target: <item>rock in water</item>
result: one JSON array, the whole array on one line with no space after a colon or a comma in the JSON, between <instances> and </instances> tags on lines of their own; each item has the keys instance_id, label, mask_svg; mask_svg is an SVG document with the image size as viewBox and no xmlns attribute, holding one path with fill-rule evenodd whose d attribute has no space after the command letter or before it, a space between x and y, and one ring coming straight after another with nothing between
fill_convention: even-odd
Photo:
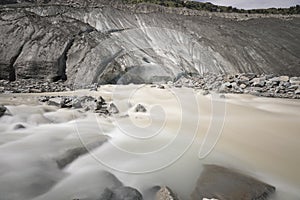
<instances>
[{"instance_id":1,"label":"rock in water","mask_svg":"<svg viewBox=\"0 0 300 200\"><path fill-rule=\"evenodd\" d=\"M140 192L137 190L133 188L129 187L120 187L118 188L113 190L113 192L111 200L143 200L143 198Z\"/></svg>"},{"instance_id":2,"label":"rock in water","mask_svg":"<svg viewBox=\"0 0 300 200\"><path fill-rule=\"evenodd\" d=\"M67 150L64 154L59 157L61 158L57 158L56 160L57 166L58 164L59 169L62 169L69 164L79 157L79 156L84 154L88 152L88 150L84 147L78 147L76 148Z\"/></svg>"},{"instance_id":3,"label":"rock in water","mask_svg":"<svg viewBox=\"0 0 300 200\"><path fill-rule=\"evenodd\" d=\"M135 112L147 112L147 110L143 105L139 104L138 104L135 109Z\"/></svg>"},{"instance_id":4,"label":"rock in water","mask_svg":"<svg viewBox=\"0 0 300 200\"><path fill-rule=\"evenodd\" d=\"M119 112L119 109L117 107L114 103L112 103L110 104L108 109L109 113L116 114L120 113Z\"/></svg>"},{"instance_id":5,"label":"rock in water","mask_svg":"<svg viewBox=\"0 0 300 200\"><path fill-rule=\"evenodd\" d=\"M25 129L26 127L22 124L16 124L13 128L13 130Z\"/></svg>"},{"instance_id":6,"label":"rock in water","mask_svg":"<svg viewBox=\"0 0 300 200\"><path fill-rule=\"evenodd\" d=\"M8 109L4 106L0 106L0 117L2 117L6 111Z\"/></svg>"},{"instance_id":7,"label":"rock in water","mask_svg":"<svg viewBox=\"0 0 300 200\"><path fill-rule=\"evenodd\" d=\"M60 107L63 105L64 99L61 97L54 97L56 98L52 98L48 100L48 105Z\"/></svg>"},{"instance_id":8,"label":"rock in water","mask_svg":"<svg viewBox=\"0 0 300 200\"><path fill-rule=\"evenodd\" d=\"M107 141L107 139L104 135L103 138L96 142L90 143L92 144L87 144L83 146L73 148L69 149L61 155L60 155L56 158L55 158L57 165L59 169L62 169L75 160L80 156L85 154L97 147L101 146L103 143Z\"/></svg>"},{"instance_id":9,"label":"rock in water","mask_svg":"<svg viewBox=\"0 0 300 200\"><path fill-rule=\"evenodd\" d=\"M155 200L179 200L178 196L169 188L165 186L163 188L162 186L158 192L157 192Z\"/></svg>"},{"instance_id":10,"label":"rock in water","mask_svg":"<svg viewBox=\"0 0 300 200\"><path fill-rule=\"evenodd\" d=\"M84 96L80 97L74 101L73 100L73 105L72 103L73 108L82 108L87 111L92 110L90 111L95 111L97 108L97 101L94 97L90 96Z\"/></svg>"},{"instance_id":11,"label":"rock in water","mask_svg":"<svg viewBox=\"0 0 300 200\"><path fill-rule=\"evenodd\" d=\"M143 200L143 198L141 194L138 190L135 189L130 187L123 186L115 189L108 189L107 187L99 199L100 200Z\"/></svg>"},{"instance_id":12,"label":"rock in water","mask_svg":"<svg viewBox=\"0 0 300 200\"><path fill-rule=\"evenodd\" d=\"M275 187L267 184L256 179L242 174L230 169L215 165L206 165L197 183L197 185L192 195L192 200L197 200L207 198L209 199L214 198L221 200L262 200L267 198L271 194L275 192Z\"/></svg>"}]
</instances>

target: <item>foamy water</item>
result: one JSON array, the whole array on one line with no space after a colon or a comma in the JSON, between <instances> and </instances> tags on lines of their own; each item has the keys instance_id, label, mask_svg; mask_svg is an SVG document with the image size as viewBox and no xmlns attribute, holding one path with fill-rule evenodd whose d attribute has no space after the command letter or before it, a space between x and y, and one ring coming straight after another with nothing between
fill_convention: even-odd
<instances>
[{"instance_id":1,"label":"foamy water","mask_svg":"<svg viewBox=\"0 0 300 200\"><path fill-rule=\"evenodd\" d=\"M98 92L78 91L76 95L88 94L96 97L100 95L115 103L121 112L117 115L106 118L95 114L40 105L36 107L36 95L0 96L0 103L6 104L11 114L0 117L0 188L1 200L35 199L42 200L96 199L106 187L113 187L119 184L118 180L107 175L104 170L112 173L125 185L134 187L143 192L156 185L166 185L173 189L182 199L189 199L204 164L216 164L236 169L275 186L278 192L271 199L300 200L300 175L298 171L300 164L299 150L300 128L300 100L262 98L244 95L213 95L202 96L201 91L185 88L168 88L164 90L147 86L104 86ZM88 153L78 158L61 170L57 167L56 160L68 150L83 146L89 147L94 144ZM147 108L147 113L135 113L134 106L140 103ZM75 95L70 92L64 95ZM26 128L17 129L21 125Z\"/></svg>"}]
</instances>

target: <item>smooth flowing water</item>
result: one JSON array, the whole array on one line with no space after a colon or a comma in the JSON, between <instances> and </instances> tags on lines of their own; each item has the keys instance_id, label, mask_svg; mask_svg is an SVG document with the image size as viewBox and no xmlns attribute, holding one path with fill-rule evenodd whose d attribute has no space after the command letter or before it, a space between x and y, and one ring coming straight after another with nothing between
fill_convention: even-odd
<instances>
[{"instance_id":1,"label":"smooth flowing water","mask_svg":"<svg viewBox=\"0 0 300 200\"><path fill-rule=\"evenodd\" d=\"M116 181L103 174L103 170L111 172L125 185L134 187L143 192L156 185L167 185L183 199L189 199L203 168L203 164L215 164L236 169L275 186L278 192L270 199L279 200L300 200L300 175L298 171L300 164L300 100L295 100L253 97L249 95L224 95L214 94L203 96L200 91L187 88L172 88L160 89L145 85L130 85L128 86L103 86L97 92L83 91L69 92L62 95L80 95L103 96L106 100L111 101L119 108L120 113L114 116L105 117L92 113L46 106L37 104L37 94L1 95L0 103L8 106L9 114L0 118L0 188L1 200L32 199L39 200L90 199L97 198L106 187L116 184ZM83 146L90 150L62 169L58 169L56 161L67 151ZM139 103L146 107L147 112L135 112L135 108Z\"/></svg>"}]
</instances>

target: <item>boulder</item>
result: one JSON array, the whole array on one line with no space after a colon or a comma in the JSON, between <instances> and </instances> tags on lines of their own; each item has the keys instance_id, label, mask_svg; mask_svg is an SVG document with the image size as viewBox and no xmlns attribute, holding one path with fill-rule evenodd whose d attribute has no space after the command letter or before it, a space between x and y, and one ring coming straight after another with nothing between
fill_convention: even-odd
<instances>
[{"instance_id":1,"label":"boulder","mask_svg":"<svg viewBox=\"0 0 300 200\"><path fill-rule=\"evenodd\" d=\"M57 157L56 156L55 160L59 169L62 169L75 160L80 156L85 154L94 149L97 147L101 146L103 143L107 141L107 139L104 135L99 141L88 144L84 146L82 146L71 148L67 150L63 153Z\"/></svg>"},{"instance_id":2,"label":"boulder","mask_svg":"<svg viewBox=\"0 0 300 200\"><path fill-rule=\"evenodd\" d=\"M202 93L202 95L206 96L206 95L210 94L209 90L204 90Z\"/></svg>"},{"instance_id":3,"label":"boulder","mask_svg":"<svg viewBox=\"0 0 300 200\"><path fill-rule=\"evenodd\" d=\"M104 99L100 96L98 99L99 100L94 101L96 102L96 108L95 110L100 112L107 113L108 113L107 108L107 104Z\"/></svg>"},{"instance_id":4,"label":"boulder","mask_svg":"<svg viewBox=\"0 0 300 200\"><path fill-rule=\"evenodd\" d=\"M114 103L112 103L110 104L108 109L109 113L114 114L118 114L119 113L119 109L117 107Z\"/></svg>"},{"instance_id":5,"label":"boulder","mask_svg":"<svg viewBox=\"0 0 300 200\"><path fill-rule=\"evenodd\" d=\"M289 76L280 76L279 78L281 82L288 82L289 80Z\"/></svg>"},{"instance_id":6,"label":"boulder","mask_svg":"<svg viewBox=\"0 0 300 200\"><path fill-rule=\"evenodd\" d=\"M239 84L243 84L248 85L250 80L248 77L244 76L240 76L237 82Z\"/></svg>"},{"instance_id":7,"label":"boulder","mask_svg":"<svg viewBox=\"0 0 300 200\"><path fill-rule=\"evenodd\" d=\"M161 187L159 191L156 194L155 200L179 200L178 196L168 187L164 186L162 187Z\"/></svg>"},{"instance_id":8,"label":"boulder","mask_svg":"<svg viewBox=\"0 0 300 200\"><path fill-rule=\"evenodd\" d=\"M254 200L252 199L260 200L264 200L270 195L275 192L275 187L249 176L243 174L234 170L215 165L205 165L204 169L198 181L195 189L192 194L192 200L197 200L205 198L215 198L221 200Z\"/></svg>"},{"instance_id":9,"label":"boulder","mask_svg":"<svg viewBox=\"0 0 300 200\"><path fill-rule=\"evenodd\" d=\"M97 108L97 101L94 97L88 96L83 96L81 97L75 98L72 103L72 107L76 109L81 108L85 108L83 109L87 111L90 110L95 111Z\"/></svg>"},{"instance_id":10,"label":"boulder","mask_svg":"<svg viewBox=\"0 0 300 200\"><path fill-rule=\"evenodd\" d=\"M300 87L297 85L292 85L288 87L288 89L294 91L298 89Z\"/></svg>"},{"instance_id":11,"label":"boulder","mask_svg":"<svg viewBox=\"0 0 300 200\"><path fill-rule=\"evenodd\" d=\"M231 83L234 82L234 77L235 76L229 75L224 77L224 81L227 82Z\"/></svg>"},{"instance_id":12,"label":"boulder","mask_svg":"<svg viewBox=\"0 0 300 200\"><path fill-rule=\"evenodd\" d=\"M291 84L296 85L300 85L300 77L291 77L289 81L290 81Z\"/></svg>"},{"instance_id":13,"label":"boulder","mask_svg":"<svg viewBox=\"0 0 300 200\"><path fill-rule=\"evenodd\" d=\"M112 195L110 199L111 200L143 200L143 198L140 192L137 190L133 188L124 186L122 187L117 188L112 191Z\"/></svg>"},{"instance_id":14,"label":"boulder","mask_svg":"<svg viewBox=\"0 0 300 200\"><path fill-rule=\"evenodd\" d=\"M71 108L72 106L72 102L71 104L72 99L67 97L53 97L55 98L50 98L48 101L48 105L56 106L62 108ZM41 100L47 100L45 99L47 98L43 99Z\"/></svg>"},{"instance_id":15,"label":"boulder","mask_svg":"<svg viewBox=\"0 0 300 200\"><path fill-rule=\"evenodd\" d=\"M265 86L266 82L265 83L265 78L255 78L251 80L250 83L252 83L252 86L257 87L261 87Z\"/></svg>"},{"instance_id":16,"label":"boulder","mask_svg":"<svg viewBox=\"0 0 300 200\"><path fill-rule=\"evenodd\" d=\"M39 98L39 101L45 103L43 102L48 102L50 98L51 97L45 96L43 96Z\"/></svg>"},{"instance_id":17,"label":"boulder","mask_svg":"<svg viewBox=\"0 0 300 200\"><path fill-rule=\"evenodd\" d=\"M25 129L26 127L22 124L16 124L13 128L13 130Z\"/></svg>"},{"instance_id":18,"label":"boulder","mask_svg":"<svg viewBox=\"0 0 300 200\"><path fill-rule=\"evenodd\" d=\"M5 113L7 109L5 106L0 106L0 117L2 117Z\"/></svg>"},{"instance_id":19,"label":"boulder","mask_svg":"<svg viewBox=\"0 0 300 200\"><path fill-rule=\"evenodd\" d=\"M73 99L72 103L72 107L75 109L77 109L82 108L82 104L83 98L81 97L77 97Z\"/></svg>"},{"instance_id":20,"label":"boulder","mask_svg":"<svg viewBox=\"0 0 300 200\"><path fill-rule=\"evenodd\" d=\"M165 86L161 85L158 85L157 88L160 89L165 89Z\"/></svg>"},{"instance_id":21,"label":"boulder","mask_svg":"<svg viewBox=\"0 0 300 200\"><path fill-rule=\"evenodd\" d=\"M124 186L123 186L113 189L106 188L104 191L101 195L101 197L97 200L143 200L143 198L140 192L137 190L133 188Z\"/></svg>"},{"instance_id":22,"label":"boulder","mask_svg":"<svg viewBox=\"0 0 300 200\"><path fill-rule=\"evenodd\" d=\"M231 87L231 83L227 82L225 83L223 83L218 90L220 93L224 93L229 92L229 90L232 86Z\"/></svg>"},{"instance_id":23,"label":"boulder","mask_svg":"<svg viewBox=\"0 0 300 200\"><path fill-rule=\"evenodd\" d=\"M79 156L87 153L89 151L84 147L79 147L71 149L68 150L63 154L58 157L60 158L56 158L56 162L59 169L62 169L69 164L79 157Z\"/></svg>"},{"instance_id":24,"label":"boulder","mask_svg":"<svg viewBox=\"0 0 300 200\"><path fill-rule=\"evenodd\" d=\"M54 98L50 98L48 101L48 105L57 106L57 107L61 107L62 103L63 105L64 99L65 98L60 97L56 97Z\"/></svg>"},{"instance_id":25,"label":"boulder","mask_svg":"<svg viewBox=\"0 0 300 200\"><path fill-rule=\"evenodd\" d=\"M147 110L143 105L139 104L135 107L135 112L147 112Z\"/></svg>"},{"instance_id":26,"label":"boulder","mask_svg":"<svg viewBox=\"0 0 300 200\"><path fill-rule=\"evenodd\" d=\"M41 93L43 91L41 89L31 88L29 89L29 93Z\"/></svg>"},{"instance_id":27,"label":"boulder","mask_svg":"<svg viewBox=\"0 0 300 200\"><path fill-rule=\"evenodd\" d=\"M147 189L143 191L143 195L144 199L155 200L156 198L156 196L158 192L161 188L160 186L154 186L152 187Z\"/></svg>"},{"instance_id":28,"label":"boulder","mask_svg":"<svg viewBox=\"0 0 300 200\"><path fill-rule=\"evenodd\" d=\"M298 89L293 93L296 95L300 95L300 89Z\"/></svg>"},{"instance_id":29,"label":"boulder","mask_svg":"<svg viewBox=\"0 0 300 200\"><path fill-rule=\"evenodd\" d=\"M232 88L232 84L229 82L225 82L223 85L228 88Z\"/></svg>"},{"instance_id":30,"label":"boulder","mask_svg":"<svg viewBox=\"0 0 300 200\"><path fill-rule=\"evenodd\" d=\"M280 78L278 77L274 77L268 80L274 83L279 83L280 82Z\"/></svg>"},{"instance_id":31,"label":"boulder","mask_svg":"<svg viewBox=\"0 0 300 200\"><path fill-rule=\"evenodd\" d=\"M247 86L248 85L242 84L239 86L241 89L245 89Z\"/></svg>"}]
</instances>

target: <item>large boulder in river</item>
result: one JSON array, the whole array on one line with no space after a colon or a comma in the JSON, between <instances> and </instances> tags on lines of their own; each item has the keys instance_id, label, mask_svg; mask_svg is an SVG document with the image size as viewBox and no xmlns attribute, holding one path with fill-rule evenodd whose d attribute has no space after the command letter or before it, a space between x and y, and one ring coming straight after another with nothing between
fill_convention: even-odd
<instances>
[{"instance_id":1,"label":"large boulder in river","mask_svg":"<svg viewBox=\"0 0 300 200\"><path fill-rule=\"evenodd\" d=\"M210 198L215 198L219 200L261 200L265 199L270 195L275 192L275 187L258 180L249 176L240 173L230 169L215 165L206 165L198 181L195 189L192 195L192 200L201 200L205 198L212 199Z\"/></svg>"}]
</instances>

